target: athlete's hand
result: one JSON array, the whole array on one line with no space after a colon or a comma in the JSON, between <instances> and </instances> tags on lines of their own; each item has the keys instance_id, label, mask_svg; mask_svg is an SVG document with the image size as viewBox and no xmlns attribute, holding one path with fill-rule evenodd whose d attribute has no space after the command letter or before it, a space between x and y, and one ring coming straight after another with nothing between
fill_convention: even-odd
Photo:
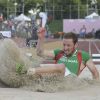
<instances>
[{"instance_id":1,"label":"athlete's hand","mask_svg":"<svg viewBox=\"0 0 100 100\"><path fill-rule=\"evenodd\" d=\"M44 39L45 35L45 28L40 27L38 31L38 38L40 39Z\"/></svg>"}]
</instances>

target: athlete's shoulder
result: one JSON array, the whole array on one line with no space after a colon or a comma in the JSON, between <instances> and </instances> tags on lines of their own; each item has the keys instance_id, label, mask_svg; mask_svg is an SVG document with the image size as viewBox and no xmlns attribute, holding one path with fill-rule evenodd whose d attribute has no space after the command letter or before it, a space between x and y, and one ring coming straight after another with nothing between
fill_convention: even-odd
<instances>
[{"instance_id":1,"label":"athlete's shoulder","mask_svg":"<svg viewBox=\"0 0 100 100\"><path fill-rule=\"evenodd\" d=\"M59 49L55 49L54 51L54 55L57 56L63 53L63 50Z\"/></svg>"},{"instance_id":2,"label":"athlete's shoulder","mask_svg":"<svg viewBox=\"0 0 100 100\"><path fill-rule=\"evenodd\" d=\"M80 53L81 51L82 59L82 60L86 62L87 61L91 58L89 53L88 52L83 50L79 50Z\"/></svg>"},{"instance_id":3,"label":"athlete's shoulder","mask_svg":"<svg viewBox=\"0 0 100 100\"><path fill-rule=\"evenodd\" d=\"M54 53L58 53L62 50L58 48L56 49L54 49Z\"/></svg>"},{"instance_id":4,"label":"athlete's shoulder","mask_svg":"<svg viewBox=\"0 0 100 100\"><path fill-rule=\"evenodd\" d=\"M83 56L84 55L88 55L90 54L86 51L82 50L80 50Z\"/></svg>"}]
</instances>

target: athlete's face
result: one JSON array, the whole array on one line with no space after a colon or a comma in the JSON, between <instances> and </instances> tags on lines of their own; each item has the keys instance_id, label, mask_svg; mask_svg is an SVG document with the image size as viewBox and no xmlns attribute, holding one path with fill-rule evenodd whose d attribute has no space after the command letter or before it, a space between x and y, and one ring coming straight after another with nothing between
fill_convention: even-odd
<instances>
[{"instance_id":1,"label":"athlete's face","mask_svg":"<svg viewBox=\"0 0 100 100\"><path fill-rule=\"evenodd\" d=\"M63 49L67 56L71 55L75 50L77 46L77 42L75 45L72 39L63 39Z\"/></svg>"}]
</instances>

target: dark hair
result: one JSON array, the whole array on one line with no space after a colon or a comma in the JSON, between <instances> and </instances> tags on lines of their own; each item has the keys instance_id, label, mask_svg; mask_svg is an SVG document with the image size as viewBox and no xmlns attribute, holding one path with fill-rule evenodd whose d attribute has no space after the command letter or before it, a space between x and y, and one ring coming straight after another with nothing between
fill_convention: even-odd
<instances>
[{"instance_id":1,"label":"dark hair","mask_svg":"<svg viewBox=\"0 0 100 100\"><path fill-rule=\"evenodd\" d=\"M73 43L76 44L78 42L78 38L76 34L72 32L68 32L70 33L64 33L64 34L63 38L66 39L73 39Z\"/></svg>"}]
</instances>

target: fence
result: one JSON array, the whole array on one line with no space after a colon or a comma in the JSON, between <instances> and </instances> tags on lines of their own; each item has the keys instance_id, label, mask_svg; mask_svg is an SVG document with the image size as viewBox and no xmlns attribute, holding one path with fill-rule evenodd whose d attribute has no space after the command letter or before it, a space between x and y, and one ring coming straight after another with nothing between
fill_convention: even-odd
<instances>
[{"instance_id":1,"label":"fence","mask_svg":"<svg viewBox=\"0 0 100 100\"><path fill-rule=\"evenodd\" d=\"M61 19L59 20L64 19L79 19L83 18L88 15L95 10L93 9L87 5L73 5L69 4L71 5L66 5L66 7L63 7L61 4L60 6L48 5L44 6L45 11L50 15L51 14L54 20L55 19ZM11 14L17 14L23 12L23 11L20 6L21 5L16 5L18 6L12 7L6 6L8 7L4 9L0 9L3 11L1 12L6 14L5 15L9 16ZM100 13L100 5L98 5L96 11L96 12ZM26 12L24 13L28 13L28 11ZM29 7L24 7L27 8ZM26 11L26 9L24 10Z\"/></svg>"},{"instance_id":2,"label":"fence","mask_svg":"<svg viewBox=\"0 0 100 100\"><path fill-rule=\"evenodd\" d=\"M97 9L94 9L86 5L66 5L66 8L62 6L57 7L49 6L46 7L46 13L47 11L50 15L51 13L53 17L53 19L82 19L86 16L90 14L95 11L95 12L100 13L100 9L99 5Z\"/></svg>"}]
</instances>

